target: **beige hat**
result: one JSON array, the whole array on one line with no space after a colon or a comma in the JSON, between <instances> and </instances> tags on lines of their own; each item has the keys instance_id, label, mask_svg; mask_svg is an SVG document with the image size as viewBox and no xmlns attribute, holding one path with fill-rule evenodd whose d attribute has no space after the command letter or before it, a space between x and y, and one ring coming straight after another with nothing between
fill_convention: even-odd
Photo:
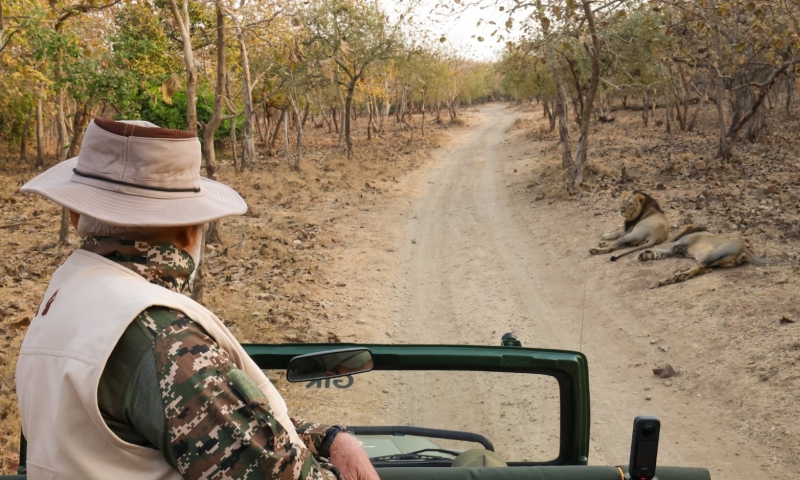
<instances>
[{"instance_id":1,"label":"beige hat","mask_svg":"<svg viewBox=\"0 0 800 480\"><path fill-rule=\"evenodd\" d=\"M201 224L227 216L244 214L248 208L241 196L228 186L200 177L201 147L195 132L159 128L152 123L140 121L116 121L98 117L89 124L78 157L60 163L37 176L22 187L21 192L39 194L77 213L93 217L109 224L123 226L180 226Z\"/></svg>"}]
</instances>

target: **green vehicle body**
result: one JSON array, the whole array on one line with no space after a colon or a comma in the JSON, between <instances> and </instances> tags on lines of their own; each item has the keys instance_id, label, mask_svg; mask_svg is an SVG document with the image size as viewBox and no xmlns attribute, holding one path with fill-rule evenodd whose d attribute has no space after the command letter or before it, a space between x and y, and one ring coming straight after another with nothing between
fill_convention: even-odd
<instances>
[{"instance_id":1,"label":"green vehicle body","mask_svg":"<svg viewBox=\"0 0 800 480\"><path fill-rule=\"evenodd\" d=\"M374 363L373 370L475 371L547 375L557 380L560 397L560 441L558 457L546 462L509 462L509 468L481 468L422 466L392 466L376 465L382 480L431 479L435 480L464 479L489 480L514 479L568 480L620 480L621 470L615 466L588 466L590 431L590 399L588 361L581 352L557 350L522 348L516 340L504 341L502 346L356 344L352 343L322 344L245 344L245 350L263 370L285 370L291 360L297 356L354 347L370 349ZM436 437L437 431L424 429L422 436L412 427L354 427L355 433L361 442L376 447L409 451L436 448L436 444L424 437ZM711 476L706 469L659 466L656 473L659 480L708 480ZM20 475L0 476L0 480L25 479L25 441L22 445ZM485 439L484 448L491 449L491 443Z\"/></svg>"}]
</instances>

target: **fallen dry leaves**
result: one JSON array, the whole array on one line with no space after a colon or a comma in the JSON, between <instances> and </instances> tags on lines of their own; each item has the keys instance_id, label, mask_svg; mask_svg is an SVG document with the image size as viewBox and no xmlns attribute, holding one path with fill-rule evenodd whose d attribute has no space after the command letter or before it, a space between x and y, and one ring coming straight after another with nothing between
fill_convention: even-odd
<instances>
[{"instance_id":1,"label":"fallen dry leaves","mask_svg":"<svg viewBox=\"0 0 800 480\"><path fill-rule=\"evenodd\" d=\"M691 265L691 260L670 260L639 265L634 258L615 266L623 294L637 298L648 320L643 327L673 338L668 357L680 372L676 389L709 393L726 413L723 428L735 429L772 451L771 461L796 466L800 457L800 431L795 420L800 413L800 328L793 322L800 312L800 160L796 153L800 147L800 116L788 117L778 108L767 112L768 125L757 144L741 140L731 162L725 163L716 158L716 112L710 105L700 115L695 132L678 132L675 122L672 134L666 134L664 124L644 126L639 112L615 111L616 122L592 125L586 184L580 189L566 187L556 132L549 135L539 107L521 107L521 119L513 128L531 142L530 154L547 158L545 165L528 174L527 187L532 202L538 205L569 204L590 215L590 228L622 226L618 211L621 192L637 188L649 193L658 201L670 220L672 236L681 225L691 223L704 226L717 233L746 239L755 253L773 265L765 267L745 266L715 273L651 292L647 286ZM698 352L677 364L674 360L675 349ZM664 109L657 110L656 119L664 119ZM577 137L572 137L573 155Z\"/></svg>"}]
</instances>

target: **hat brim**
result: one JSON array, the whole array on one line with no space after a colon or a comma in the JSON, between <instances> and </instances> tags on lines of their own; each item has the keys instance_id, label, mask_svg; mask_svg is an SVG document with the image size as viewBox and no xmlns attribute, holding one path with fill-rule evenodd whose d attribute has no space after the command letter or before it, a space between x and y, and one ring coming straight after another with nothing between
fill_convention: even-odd
<instances>
[{"instance_id":1,"label":"hat brim","mask_svg":"<svg viewBox=\"0 0 800 480\"><path fill-rule=\"evenodd\" d=\"M244 214L248 208L246 203L238 193L228 186L205 178L201 178L201 195L179 198L156 198L117 192L71 181L73 170L77 164L77 157L57 164L29 181L21 188L21 192L39 194L77 213L93 217L106 223L119 226L181 226L202 224L229 216Z\"/></svg>"}]
</instances>

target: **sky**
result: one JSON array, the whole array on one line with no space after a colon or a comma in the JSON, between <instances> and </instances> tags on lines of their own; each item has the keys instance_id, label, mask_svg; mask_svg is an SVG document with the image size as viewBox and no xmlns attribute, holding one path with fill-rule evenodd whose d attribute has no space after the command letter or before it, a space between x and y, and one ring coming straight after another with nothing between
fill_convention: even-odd
<instances>
[{"instance_id":1,"label":"sky","mask_svg":"<svg viewBox=\"0 0 800 480\"><path fill-rule=\"evenodd\" d=\"M519 34L519 30L513 27L509 36L504 28L508 15L499 10L498 5L505 3L501 0L480 1L480 5L459 5L453 0L420 0L420 5L414 9L413 20L414 28L409 29L410 35L419 35L420 30L427 31L430 37L436 39L444 37L443 45L457 51L460 56L481 61L490 61L499 59L499 52L504 49L505 40L497 44L497 36L503 34L508 39L515 39ZM408 0L379 0L385 10L391 11L408 4ZM459 7L459 14L447 14L450 6ZM437 4L445 4L448 8L437 7ZM495 38L489 35L496 30ZM484 37L482 42L476 38ZM481 25L477 23L482 20Z\"/></svg>"}]
</instances>

